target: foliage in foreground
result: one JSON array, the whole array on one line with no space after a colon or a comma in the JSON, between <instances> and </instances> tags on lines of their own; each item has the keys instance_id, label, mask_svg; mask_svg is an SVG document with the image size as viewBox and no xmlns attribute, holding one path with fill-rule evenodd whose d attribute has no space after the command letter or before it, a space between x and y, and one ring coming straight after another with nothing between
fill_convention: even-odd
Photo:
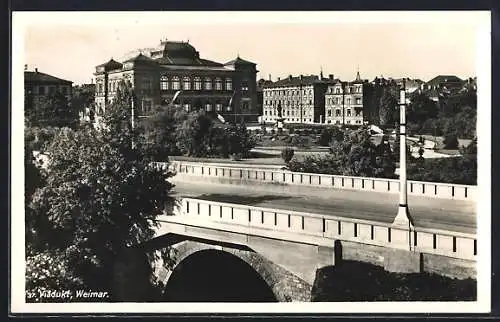
<instances>
[{"instance_id":1,"label":"foliage in foreground","mask_svg":"<svg viewBox=\"0 0 500 322\"><path fill-rule=\"evenodd\" d=\"M35 191L26 209L27 261L27 286L39 288L60 288L82 285L89 289L112 291L119 275L116 264L129 253L129 247L150 240L154 233L154 221L167 207L171 207L174 201L168 194L172 186L167 180L171 175L151 167L141 140L130 126L129 103L130 97L121 93L116 103L107 108L105 118L106 130L98 131L90 127L79 130L64 129L57 134L47 150L50 155L50 164L43 172L44 184ZM40 280L42 274L47 277ZM140 298L142 294L135 294Z\"/></svg>"}]
</instances>

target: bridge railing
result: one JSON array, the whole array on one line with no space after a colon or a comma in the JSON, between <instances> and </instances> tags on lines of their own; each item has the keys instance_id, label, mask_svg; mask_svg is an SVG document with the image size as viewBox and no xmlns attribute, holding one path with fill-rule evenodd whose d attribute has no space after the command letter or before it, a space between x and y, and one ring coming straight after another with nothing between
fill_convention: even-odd
<instances>
[{"instance_id":1,"label":"bridge railing","mask_svg":"<svg viewBox=\"0 0 500 322\"><path fill-rule=\"evenodd\" d=\"M338 175L303 173L284 170L268 169L270 168L257 169L253 167L213 165L209 163L203 163L180 161L174 161L169 164L159 162L155 163L156 167L176 172L178 176L199 176L222 181L229 181L239 180L243 182L256 183L275 183L305 186L355 190L394 193L399 193L400 187L399 180L393 179L344 176ZM445 183L414 181L409 180L407 189L408 194L445 199L466 200L476 200L477 186Z\"/></svg>"},{"instance_id":2,"label":"bridge railing","mask_svg":"<svg viewBox=\"0 0 500 322\"><path fill-rule=\"evenodd\" d=\"M391 248L409 248L417 252L446 256L459 259L476 260L477 252L477 243L476 234L471 234L434 229L418 228L410 230L403 228L396 227L388 223L326 215L314 214L299 212L218 202L189 198L183 198L180 215L198 219L197 223L201 224L205 220L212 222L230 224L258 229L268 230L272 233L288 232L294 234L317 237L329 240L327 244L333 244L334 240L341 240Z\"/></svg>"}]
</instances>

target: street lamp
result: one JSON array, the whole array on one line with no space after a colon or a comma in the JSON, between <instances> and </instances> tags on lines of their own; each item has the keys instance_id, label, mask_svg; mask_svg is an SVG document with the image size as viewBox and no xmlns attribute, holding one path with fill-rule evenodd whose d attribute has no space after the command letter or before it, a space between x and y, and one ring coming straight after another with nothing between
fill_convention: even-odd
<instances>
[{"instance_id":1,"label":"street lamp","mask_svg":"<svg viewBox=\"0 0 500 322\"><path fill-rule=\"evenodd\" d=\"M399 101L400 112L400 169L399 173L400 181L399 206L397 214L393 222L393 226L394 225L405 227L410 229L413 228L413 221L409 213L407 199L407 177L406 154L406 114L405 87L405 83L403 80L403 85L400 89L400 103Z\"/></svg>"}]
</instances>

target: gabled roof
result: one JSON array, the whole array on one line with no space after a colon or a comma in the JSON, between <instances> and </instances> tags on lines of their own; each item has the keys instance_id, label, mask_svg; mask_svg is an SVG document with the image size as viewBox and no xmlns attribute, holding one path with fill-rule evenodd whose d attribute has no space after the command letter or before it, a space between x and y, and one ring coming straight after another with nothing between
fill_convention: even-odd
<instances>
[{"instance_id":1,"label":"gabled roof","mask_svg":"<svg viewBox=\"0 0 500 322\"><path fill-rule=\"evenodd\" d=\"M455 83L459 82L460 83L464 81L462 80L456 76L452 75L439 75L427 82L427 84L432 86L437 85L439 85L445 83Z\"/></svg>"},{"instance_id":2,"label":"gabled roof","mask_svg":"<svg viewBox=\"0 0 500 322\"><path fill-rule=\"evenodd\" d=\"M25 71L24 74L24 81L26 82L39 83L60 83L71 84L74 82L59 78L58 78L54 76L36 71L35 72L29 71Z\"/></svg>"},{"instance_id":3,"label":"gabled roof","mask_svg":"<svg viewBox=\"0 0 500 322\"><path fill-rule=\"evenodd\" d=\"M136 56L125 61L124 63L130 62L134 62L134 63L138 62L155 63L155 60L152 59L146 56L141 53L138 53L140 54Z\"/></svg>"},{"instance_id":4,"label":"gabled roof","mask_svg":"<svg viewBox=\"0 0 500 322\"><path fill-rule=\"evenodd\" d=\"M120 63L116 61L112 58L111 58L108 62L101 64L95 67L103 67L107 70L121 69L123 65Z\"/></svg>"},{"instance_id":5,"label":"gabled roof","mask_svg":"<svg viewBox=\"0 0 500 322\"><path fill-rule=\"evenodd\" d=\"M241 59L238 54L237 58L234 59L224 64L225 65L256 65L255 63L242 59Z\"/></svg>"}]
</instances>

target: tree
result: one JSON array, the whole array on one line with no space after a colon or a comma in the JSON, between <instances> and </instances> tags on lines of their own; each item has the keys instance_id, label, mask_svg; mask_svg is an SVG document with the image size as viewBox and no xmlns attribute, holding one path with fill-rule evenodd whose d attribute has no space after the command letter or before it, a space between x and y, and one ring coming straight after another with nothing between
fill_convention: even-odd
<instances>
[{"instance_id":1,"label":"tree","mask_svg":"<svg viewBox=\"0 0 500 322\"><path fill-rule=\"evenodd\" d=\"M53 272L51 279L63 279L67 277L67 281L57 280L62 285L73 285L77 280L88 289L113 290L115 286L116 262L128 254L133 246L147 241L153 237L156 218L174 205L174 199L168 195L172 187L167 179L172 175L150 166L141 138L131 126L130 93L120 93L115 103L107 107L104 119L105 127L100 131L88 127L78 130L65 129L59 132L47 149L50 154L50 163L45 171L45 185L36 190L29 205L31 212L27 212L26 225L32 253L28 260L27 280L33 280L41 274L40 267L34 266L38 261L37 256L44 254L54 262L62 264L59 273ZM140 282L148 282L150 277L135 276L129 280L131 288L138 287ZM138 290L136 299L143 300L146 294Z\"/></svg>"},{"instance_id":2,"label":"tree","mask_svg":"<svg viewBox=\"0 0 500 322\"><path fill-rule=\"evenodd\" d=\"M447 149L457 149L458 147L458 140L456 134L450 134L446 135L443 142L444 144L444 148Z\"/></svg>"},{"instance_id":3,"label":"tree","mask_svg":"<svg viewBox=\"0 0 500 322\"><path fill-rule=\"evenodd\" d=\"M25 116L29 126L39 126L43 127L47 126L62 127L75 127L78 123L79 116L78 112L68 101L65 95L58 91L48 96L40 98L39 101L32 104L25 110Z\"/></svg>"},{"instance_id":4,"label":"tree","mask_svg":"<svg viewBox=\"0 0 500 322\"><path fill-rule=\"evenodd\" d=\"M343 139L344 134L342 130L341 130L337 127L328 127L323 129L322 128L318 144L319 143L322 146L329 146L332 142L331 143L332 140L337 141L342 141Z\"/></svg>"},{"instance_id":5,"label":"tree","mask_svg":"<svg viewBox=\"0 0 500 322\"><path fill-rule=\"evenodd\" d=\"M394 96L389 89L384 89L382 96L380 97L379 106L379 115L380 125L385 126L393 124L393 116L398 104L397 100Z\"/></svg>"},{"instance_id":6,"label":"tree","mask_svg":"<svg viewBox=\"0 0 500 322\"><path fill-rule=\"evenodd\" d=\"M292 159L294 155L294 150L291 148L284 148L281 152L281 156L285 163L288 164Z\"/></svg>"},{"instance_id":7,"label":"tree","mask_svg":"<svg viewBox=\"0 0 500 322\"><path fill-rule=\"evenodd\" d=\"M139 125L139 129L144 137L144 143L147 150L150 155L154 160L161 161L167 160L169 156L179 155L181 152L177 145L177 130L179 126L186 117L185 112L168 107L162 107L155 112L150 117L142 119Z\"/></svg>"},{"instance_id":8,"label":"tree","mask_svg":"<svg viewBox=\"0 0 500 322\"><path fill-rule=\"evenodd\" d=\"M85 84L83 85L79 85L73 86L72 90L71 105L74 110L80 115L80 118L87 116L90 118L91 123L95 114L95 102L94 104L95 97L95 84Z\"/></svg>"},{"instance_id":9,"label":"tree","mask_svg":"<svg viewBox=\"0 0 500 322\"><path fill-rule=\"evenodd\" d=\"M190 113L177 130L176 132L177 146L183 155L194 157L204 157L210 154L209 148L211 145L209 134L213 125L213 120L202 110Z\"/></svg>"},{"instance_id":10,"label":"tree","mask_svg":"<svg viewBox=\"0 0 500 322\"><path fill-rule=\"evenodd\" d=\"M438 108L436 103L430 99L424 94L418 94L413 97L411 102L408 107L407 118L409 122L418 124L422 124L429 119L437 118L438 112Z\"/></svg>"}]
</instances>

